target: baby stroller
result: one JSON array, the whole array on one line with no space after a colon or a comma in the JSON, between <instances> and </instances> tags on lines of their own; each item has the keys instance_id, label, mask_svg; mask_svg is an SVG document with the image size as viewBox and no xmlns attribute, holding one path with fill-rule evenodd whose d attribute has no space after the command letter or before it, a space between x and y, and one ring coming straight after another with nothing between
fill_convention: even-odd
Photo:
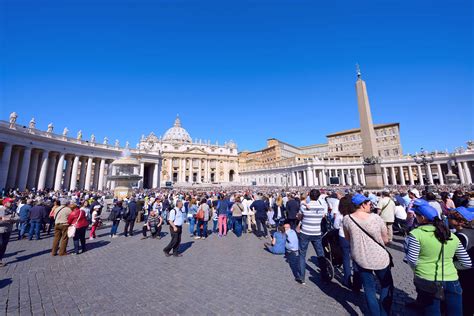
<instances>
[{"instance_id":1,"label":"baby stroller","mask_svg":"<svg viewBox=\"0 0 474 316\"><path fill-rule=\"evenodd\" d=\"M327 274L330 280L334 278L336 272L340 274L342 273L342 267L343 259L342 250L339 244L339 229L333 229L328 231L324 234L322 238L322 242L326 264Z\"/></svg>"}]
</instances>

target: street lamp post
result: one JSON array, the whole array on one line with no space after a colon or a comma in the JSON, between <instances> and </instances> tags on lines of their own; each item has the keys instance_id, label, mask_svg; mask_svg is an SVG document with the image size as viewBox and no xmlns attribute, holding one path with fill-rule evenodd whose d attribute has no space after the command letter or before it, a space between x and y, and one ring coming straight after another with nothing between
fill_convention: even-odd
<instances>
[{"instance_id":1,"label":"street lamp post","mask_svg":"<svg viewBox=\"0 0 474 316\"><path fill-rule=\"evenodd\" d=\"M434 153L429 153L422 148L421 147L421 152L418 154L412 156L413 159L416 164L424 166L425 172L427 176L427 180L426 191L430 191L430 189L433 184L431 181L431 177L429 177L429 174L431 174L431 170L427 169L430 168L430 164L434 162ZM422 177L422 175L419 176Z\"/></svg>"}]
</instances>

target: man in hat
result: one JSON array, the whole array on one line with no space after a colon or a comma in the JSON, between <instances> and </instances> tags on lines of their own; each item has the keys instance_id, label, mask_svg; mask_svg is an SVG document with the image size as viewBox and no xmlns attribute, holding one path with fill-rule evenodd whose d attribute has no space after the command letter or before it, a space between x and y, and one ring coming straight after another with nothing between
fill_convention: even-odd
<instances>
[{"instance_id":1,"label":"man in hat","mask_svg":"<svg viewBox=\"0 0 474 316\"><path fill-rule=\"evenodd\" d=\"M56 257L58 250L59 246L59 255L63 256L67 254L66 252L68 240L67 230L69 225L68 224L68 217L72 210L68 207L69 201L64 198L60 198L60 206L56 208L53 214L55 224L54 229L54 237L51 255Z\"/></svg>"}]
</instances>

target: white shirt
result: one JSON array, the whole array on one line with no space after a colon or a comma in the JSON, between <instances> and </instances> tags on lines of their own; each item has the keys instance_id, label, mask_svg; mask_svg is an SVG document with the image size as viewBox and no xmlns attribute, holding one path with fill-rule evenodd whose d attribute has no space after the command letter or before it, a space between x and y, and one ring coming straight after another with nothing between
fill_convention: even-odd
<instances>
[{"instance_id":1,"label":"white shirt","mask_svg":"<svg viewBox=\"0 0 474 316\"><path fill-rule=\"evenodd\" d=\"M404 206L400 205L399 205L395 207L395 218L402 220L406 220L407 216L407 214Z\"/></svg>"}]
</instances>

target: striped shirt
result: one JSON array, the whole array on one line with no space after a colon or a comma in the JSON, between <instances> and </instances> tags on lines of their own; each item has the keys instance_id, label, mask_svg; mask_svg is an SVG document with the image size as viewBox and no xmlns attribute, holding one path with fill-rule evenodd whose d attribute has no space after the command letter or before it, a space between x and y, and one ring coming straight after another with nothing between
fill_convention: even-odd
<instances>
[{"instance_id":1,"label":"striped shirt","mask_svg":"<svg viewBox=\"0 0 474 316\"><path fill-rule=\"evenodd\" d=\"M327 209L319 200L315 201L311 200L306 206L302 204L299 212L303 214L303 218L301 222L301 233L312 236L317 236L321 235L321 222L323 218L327 213Z\"/></svg>"}]
</instances>

